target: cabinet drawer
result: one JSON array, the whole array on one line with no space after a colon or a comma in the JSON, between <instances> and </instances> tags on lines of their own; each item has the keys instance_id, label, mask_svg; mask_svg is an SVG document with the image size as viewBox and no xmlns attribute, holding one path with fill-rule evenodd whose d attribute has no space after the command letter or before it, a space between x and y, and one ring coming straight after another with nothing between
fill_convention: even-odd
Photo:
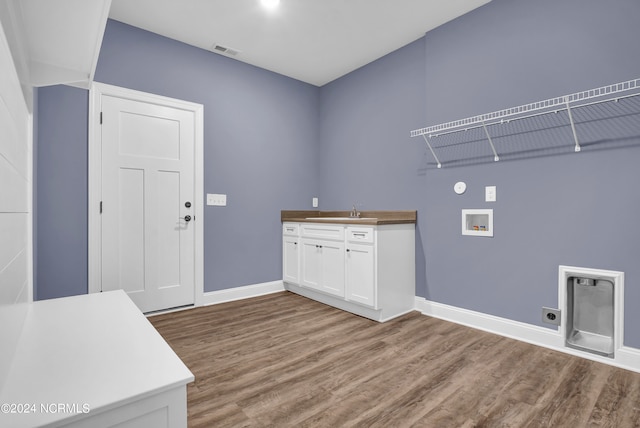
<instances>
[{"instance_id":1,"label":"cabinet drawer","mask_svg":"<svg viewBox=\"0 0 640 428\"><path fill-rule=\"evenodd\" d=\"M299 234L299 224L295 223L283 223L283 235L294 236L298 236Z\"/></svg>"},{"instance_id":2,"label":"cabinet drawer","mask_svg":"<svg viewBox=\"0 0 640 428\"><path fill-rule=\"evenodd\" d=\"M329 224L325 225L306 223L301 224L301 236L305 237L338 240L344 240L344 226L340 225L335 225Z\"/></svg>"},{"instance_id":3,"label":"cabinet drawer","mask_svg":"<svg viewBox=\"0 0 640 428\"><path fill-rule=\"evenodd\" d=\"M347 228L347 239L349 242L362 243L374 243L374 228L370 227L360 227L352 226Z\"/></svg>"}]
</instances>

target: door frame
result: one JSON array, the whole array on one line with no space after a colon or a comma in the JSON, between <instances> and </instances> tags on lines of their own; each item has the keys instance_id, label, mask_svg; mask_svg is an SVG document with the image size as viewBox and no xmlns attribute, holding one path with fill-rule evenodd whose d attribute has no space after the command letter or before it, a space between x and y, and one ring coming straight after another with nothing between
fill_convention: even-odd
<instances>
[{"instance_id":1,"label":"door frame","mask_svg":"<svg viewBox=\"0 0 640 428\"><path fill-rule=\"evenodd\" d=\"M202 306L204 302L204 218L203 197L204 193L203 154L204 124L203 114L204 106L200 104L115 86L93 81L89 94L88 135L88 294L101 292L101 249L102 243L101 236L100 205L102 189L102 177L101 170L102 162L100 113L102 96L106 95L194 112L195 124L194 177L195 219L192 223L194 229L194 306Z\"/></svg>"}]
</instances>

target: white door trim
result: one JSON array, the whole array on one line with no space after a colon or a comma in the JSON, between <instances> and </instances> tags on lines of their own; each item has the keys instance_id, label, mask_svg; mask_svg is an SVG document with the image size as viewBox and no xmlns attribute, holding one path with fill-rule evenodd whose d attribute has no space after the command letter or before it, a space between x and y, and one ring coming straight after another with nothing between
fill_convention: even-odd
<instances>
[{"instance_id":1,"label":"white door trim","mask_svg":"<svg viewBox=\"0 0 640 428\"><path fill-rule=\"evenodd\" d=\"M192 224L195 229L195 261L194 275L195 281L195 306L202 306L204 302L204 242L203 175L203 105L185 101L101 83L93 82L90 92L88 123L89 142L88 151L88 293L96 293L101 291L101 229L99 208L101 199L102 185L101 175L102 155L100 148L101 140L100 114L101 99L103 95L108 95L148 103L162 105L193 112L195 117L195 159L194 172L196 201L195 206L195 220Z\"/></svg>"}]
</instances>

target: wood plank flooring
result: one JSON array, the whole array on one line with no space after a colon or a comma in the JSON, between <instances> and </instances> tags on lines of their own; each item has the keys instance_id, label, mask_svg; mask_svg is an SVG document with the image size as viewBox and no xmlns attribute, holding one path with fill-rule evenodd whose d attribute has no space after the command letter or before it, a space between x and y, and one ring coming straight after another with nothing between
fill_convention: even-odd
<instances>
[{"instance_id":1,"label":"wood plank flooring","mask_svg":"<svg viewBox=\"0 0 640 428\"><path fill-rule=\"evenodd\" d=\"M282 292L261 297L156 316L148 318L197 378L188 388L189 427L533 427L640 427L640 374L616 368L425 316L415 312L382 324L344 312L288 292Z\"/></svg>"}]
</instances>

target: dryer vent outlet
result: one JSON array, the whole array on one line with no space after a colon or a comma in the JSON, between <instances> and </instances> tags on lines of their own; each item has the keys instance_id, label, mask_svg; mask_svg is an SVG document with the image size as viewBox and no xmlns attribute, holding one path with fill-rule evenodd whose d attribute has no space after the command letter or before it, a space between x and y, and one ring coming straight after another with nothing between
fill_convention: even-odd
<instances>
[{"instance_id":1,"label":"dryer vent outlet","mask_svg":"<svg viewBox=\"0 0 640 428\"><path fill-rule=\"evenodd\" d=\"M542 321L549 324L560 326L561 320L561 310L543 307L542 310Z\"/></svg>"}]
</instances>

